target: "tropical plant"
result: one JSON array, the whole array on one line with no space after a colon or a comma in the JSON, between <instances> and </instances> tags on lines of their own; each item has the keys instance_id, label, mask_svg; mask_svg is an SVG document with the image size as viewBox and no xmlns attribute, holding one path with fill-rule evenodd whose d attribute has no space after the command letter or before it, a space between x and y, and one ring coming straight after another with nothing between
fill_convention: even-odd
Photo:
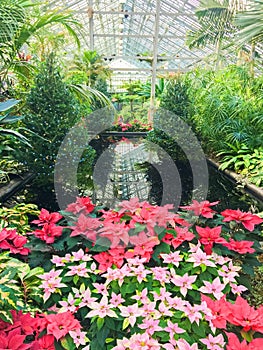
<instances>
[{"instance_id":1,"label":"tropical plant","mask_svg":"<svg viewBox=\"0 0 263 350\"><path fill-rule=\"evenodd\" d=\"M15 123L24 118L24 116L18 115L19 116L12 115L10 114L13 109L20 101L18 100L13 99L9 99L9 100L2 102L0 102L0 114L5 113L4 115L0 116L0 139L4 136L11 135L23 142L29 145L28 142L27 138L16 130L5 128L3 126Z\"/></svg>"},{"instance_id":2,"label":"tropical plant","mask_svg":"<svg viewBox=\"0 0 263 350\"><path fill-rule=\"evenodd\" d=\"M223 42L229 49L229 45L233 45L231 38L236 31L233 21L233 17L237 10L238 2L227 0L201 0L199 7L196 11L196 15L201 28L195 31L191 30L188 34L187 43L190 48L199 47L204 47L210 44L215 45L216 62L214 67L218 70L220 61L222 57Z\"/></svg>"},{"instance_id":3,"label":"tropical plant","mask_svg":"<svg viewBox=\"0 0 263 350\"><path fill-rule=\"evenodd\" d=\"M201 137L206 148L217 153L230 147L226 143L245 145L252 150L256 148L260 147L263 133L262 125L262 110L263 106L260 98L261 92L261 78L252 78L247 69L236 66L230 66L222 70L216 72L200 70L195 71L186 75L187 84L189 84L188 93L190 104L190 113L195 129Z\"/></svg>"},{"instance_id":4,"label":"tropical plant","mask_svg":"<svg viewBox=\"0 0 263 350\"><path fill-rule=\"evenodd\" d=\"M248 3L247 8L243 11L238 13L235 18L236 25L240 28L238 35L240 39L243 43L262 42L263 38L263 29L261 25L263 18L263 0L255 0Z\"/></svg>"},{"instance_id":5,"label":"tropical plant","mask_svg":"<svg viewBox=\"0 0 263 350\"><path fill-rule=\"evenodd\" d=\"M179 76L174 79L170 79L167 81L165 89L162 96L161 95L160 107L172 112L176 115L181 117L186 120L189 113L189 104L190 106L187 90L187 83Z\"/></svg>"},{"instance_id":6,"label":"tropical plant","mask_svg":"<svg viewBox=\"0 0 263 350\"><path fill-rule=\"evenodd\" d=\"M252 152L247 146L243 145L236 147L230 144L229 145L230 150L220 152L216 155L220 157L220 169L224 170L225 169L232 169L236 172L241 174L251 182L260 187L263 183L263 151L262 147L258 149L254 149Z\"/></svg>"},{"instance_id":7,"label":"tropical plant","mask_svg":"<svg viewBox=\"0 0 263 350\"><path fill-rule=\"evenodd\" d=\"M147 83L142 83L137 87L134 88L133 92L145 100L149 100L151 96L151 82L149 81L145 82ZM158 101L159 100L160 100L165 90L166 86L166 82L165 78L157 78L157 80L155 86L155 95Z\"/></svg>"},{"instance_id":8,"label":"tropical plant","mask_svg":"<svg viewBox=\"0 0 263 350\"><path fill-rule=\"evenodd\" d=\"M111 74L110 70L105 63L102 56L101 56L95 51L85 51L81 54L75 56L73 64L68 73L76 77L74 79L80 75L80 79L84 81L81 82L90 87L94 87L95 83L98 78L102 79L106 79L110 78Z\"/></svg>"},{"instance_id":9,"label":"tropical plant","mask_svg":"<svg viewBox=\"0 0 263 350\"><path fill-rule=\"evenodd\" d=\"M54 24L63 26L74 39L79 43L77 34L73 27L79 27L79 23L72 18L72 13L59 10L48 10L40 5L26 0L2 0L0 6L0 15L1 19L0 24L0 49L1 61L0 72L0 81L2 89L5 89L4 83L9 85L9 79L8 75L11 70L20 75L25 79L31 67L30 63L25 59L21 59L20 55L23 46L30 43L30 39L35 35L43 28Z\"/></svg>"}]
</instances>

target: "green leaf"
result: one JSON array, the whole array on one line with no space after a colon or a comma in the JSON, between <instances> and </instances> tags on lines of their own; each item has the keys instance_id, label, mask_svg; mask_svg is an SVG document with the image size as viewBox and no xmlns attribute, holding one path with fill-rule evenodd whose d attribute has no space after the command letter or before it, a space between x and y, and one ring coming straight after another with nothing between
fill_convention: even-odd
<instances>
[{"instance_id":1,"label":"green leaf","mask_svg":"<svg viewBox=\"0 0 263 350\"><path fill-rule=\"evenodd\" d=\"M79 279L79 276L78 275L74 275L73 279L73 283L76 285Z\"/></svg>"},{"instance_id":2,"label":"green leaf","mask_svg":"<svg viewBox=\"0 0 263 350\"><path fill-rule=\"evenodd\" d=\"M64 348L64 349L68 350L72 350L76 349L73 339L68 335L66 337L62 338L61 343Z\"/></svg>"},{"instance_id":3,"label":"green leaf","mask_svg":"<svg viewBox=\"0 0 263 350\"><path fill-rule=\"evenodd\" d=\"M104 318L102 318L98 317L97 320L97 325L99 331L103 326L104 324Z\"/></svg>"},{"instance_id":4,"label":"green leaf","mask_svg":"<svg viewBox=\"0 0 263 350\"><path fill-rule=\"evenodd\" d=\"M92 251L97 252L103 252L108 250L111 244L110 240L104 237L100 237L96 242L96 244L93 248L92 246Z\"/></svg>"},{"instance_id":5,"label":"green leaf","mask_svg":"<svg viewBox=\"0 0 263 350\"><path fill-rule=\"evenodd\" d=\"M159 257L161 253L168 254L170 253L170 247L167 243L163 242L161 242L154 250L154 254L152 256L153 260L157 262L160 262L160 258Z\"/></svg>"},{"instance_id":6,"label":"green leaf","mask_svg":"<svg viewBox=\"0 0 263 350\"><path fill-rule=\"evenodd\" d=\"M193 321L192 328L193 332L196 334L201 338L205 338L206 336L206 326L207 328L206 324L205 324L201 322L198 326L195 321L194 323Z\"/></svg>"},{"instance_id":7,"label":"green leaf","mask_svg":"<svg viewBox=\"0 0 263 350\"><path fill-rule=\"evenodd\" d=\"M122 328L123 330L127 328L128 327L130 323L128 318L126 318L123 320L123 324Z\"/></svg>"},{"instance_id":8,"label":"green leaf","mask_svg":"<svg viewBox=\"0 0 263 350\"><path fill-rule=\"evenodd\" d=\"M105 343L107 344L112 342L116 340L113 338L106 338Z\"/></svg>"},{"instance_id":9,"label":"green leaf","mask_svg":"<svg viewBox=\"0 0 263 350\"><path fill-rule=\"evenodd\" d=\"M13 99L9 99L9 100L2 102L0 102L0 112L5 112L10 109L17 105L20 101L20 100Z\"/></svg>"},{"instance_id":10,"label":"green leaf","mask_svg":"<svg viewBox=\"0 0 263 350\"><path fill-rule=\"evenodd\" d=\"M116 329L116 325L114 321L111 317L106 317L105 320L105 325L110 329L114 330Z\"/></svg>"}]
</instances>

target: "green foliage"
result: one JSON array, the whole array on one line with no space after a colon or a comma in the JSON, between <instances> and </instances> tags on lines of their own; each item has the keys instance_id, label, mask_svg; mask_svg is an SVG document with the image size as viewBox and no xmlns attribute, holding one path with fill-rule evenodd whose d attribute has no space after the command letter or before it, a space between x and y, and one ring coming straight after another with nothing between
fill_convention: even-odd
<instances>
[{"instance_id":1,"label":"green foliage","mask_svg":"<svg viewBox=\"0 0 263 350\"><path fill-rule=\"evenodd\" d=\"M230 66L225 69L215 72L211 71L197 70L187 74L184 78L189 87L188 92L190 104L189 112L191 123L202 141L204 149L211 155L216 154L222 159L221 169L229 168L239 172L246 177L253 183L259 186L262 184L262 153L261 149L263 133L263 128L262 77L252 78L245 67Z\"/></svg>"},{"instance_id":2,"label":"green foliage","mask_svg":"<svg viewBox=\"0 0 263 350\"><path fill-rule=\"evenodd\" d=\"M15 72L16 75L25 80L28 79L28 75L32 67L31 63L24 59L20 59L17 55L24 44L30 44L30 40L35 36L44 28L47 28L55 24L59 27L62 26L70 36L74 38L79 45L79 40L75 28L81 25L73 19L71 12L57 9L48 10L46 6L42 3L36 3L25 0L3 0L0 4L0 56L1 60L0 67L0 86L3 87L3 83L9 84L10 80L9 75L10 72ZM12 82L14 79L14 74L12 77ZM59 31L57 31L59 37Z\"/></svg>"},{"instance_id":3,"label":"green foliage","mask_svg":"<svg viewBox=\"0 0 263 350\"><path fill-rule=\"evenodd\" d=\"M161 107L169 111L170 111L184 119L186 119L188 115L189 105L189 100L187 90L187 86L185 82L179 77L178 78L171 80L170 79L166 85L166 88L163 94L161 99L160 106Z\"/></svg>"},{"instance_id":4,"label":"green foliage","mask_svg":"<svg viewBox=\"0 0 263 350\"><path fill-rule=\"evenodd\" d=\"M259 187L263 185L263 148L255 149L254 148L253 153L248 147L244 145L239 148L234 147L230 144L230 151L223 151L218 154L218 156L223 156L220 167L223 170L227 168L232 169L248 178L251 183L253 183Z\"/></svg>"},{"instance_id":5,"label":"green foliage","mask_svg":"<svg viewBox=\"0 0 263 350\"><path fill-rule=\"evenodd\" d=\"M110 94L108 92L108 85L106 80L98 76L94 84L94 89L95 89L100 92L104 95L109 98L110 96ZM92 110L100 109L101 108L105 107L105 103L102 103L104 102L100 100L95 98L95 100L92 105Z\"/></svg>"},{"instance_id":6,"label":"green foliage","mask_svg":"<svg viewBox=\"0 0 263 350\"><path fill-rule=\"evenodd\" d=\"M80 83L84 83L89 86L94 87L98 78L105 79L111 77L111 72L105 63L102 56L95 51L89 50L91 51L86 51L79 55L75 55L74 61L72 67L70 68L69 75L73 75L73 76L77 75L78 79L83 79Z\"/></svg>"},{"instance_id":7,"label":"green foliage","mask_svg":"<svg viewBox=\"0 0 263 350\"><path fill-rule=\"evenodd\" d=\"M250 293L248 296L248 299L250 303L256 307L258 307L262 306L263 302L263 291L262 287L263 283L263 267L262 265L258 267L255 267L255 275L251 283L252 285ZM263 257L259 258L261 261L262 263L262 258Z\"/></svg>"},{"instance_id":8,"label":"green foliage","mask_svg":"<svg viewBox=\"0 0 263 350\"><path fill-rule=\"evenodd\" d=\"M0 230L1 230L6 227L13 228L11 229L16 229L17 232L21 234L25 234L29 232L30 230L29 220L29 216L31 217L36 216L40 213L36 205L32 204L28 204L22 203L18 204L11 208L1 207L0 210Z\"/></svg>"},{"instance_id":9,"label":"green foliage","mask_svg":"<svg viewBox=\"0 0 263 350\"><path fill-rule=\"evenodd\" d=\"M122 117L124 122L125 122L129 123L135 119L141 122L142 123L147 123L148 121L148 113L150 105L151 104L147 101L148 102L142 102L138 100L136 100L132 101L132 105L127 103L127 102L124 96L123 98L125 102L122 104L122 108L120 112L119 113L119 117Z\"/></svg>"},{"instance_id":10,"label":"green foliage","mask_svg":"<svg viewBox=\"0 0 263 350\"><path fill-rule=\"evenodd\" d=\"M197 70L187 74L185 78L189 85L188 93L191 105L191 119L195 129L201 137L205 144L206 149L217 153L223 150L229 150L229 144L233 145L237 143L246 145L248 148L253 149L257 148L261 145L263 132L262 114L263 108L262 97L262 78L252 78L246 69L238 66L230 66L225 69L215 72L211 71Z\"/></svg>"},{"instance_id":11,"label":"green foliage","mask_svg":"<svg viewBox=\"0 0 263 350\"><path fill-rule=\"evenodd\" d=\"M24 122L26 127L42 137L39 137L34 134L27 135L31 143L35 146L31 149L23 150L20 154L21 162L37 175L35 182L38 186L53 186L53 175L55 162L59 147L67 132L80 118L79 113L79 105L70 92L67 86L63 81L56 63L54 56L50 55L42 66L39 73L36 78L35 87L31 91L28 97L27 104L29 111L26 116Z\"/></svg>"},{"instance_id":12,"label":"green foliage","mask_svg":"<svg viewBox=\"0 0 263 350\"><path fill-rule=\"evenodd\" d=\"M235 19L237 25L240 29L238 35L240 39L243 43L247 43L251 41L262 42L263 36L263 32L261 23L263 19L263 0L255 0L251 2L248 10L238 13Z\"/></svg>"},{"instance_id":13,"label":"green foliage","mask_svg":"<svg viewBox=\"0 0 263 350\"><path fill-rule=\"evenodd\" d=\"M1 305L0 318L7 322L12 322L12 318L10 310L39 311L42 304L42 294L39 288L41 281L37 276L43 273L43 268L38 267L31 270L29 265L9 256L8 253L0 253L0 305Z\"/></svg>"},{"instance_id":14,"label":"green foliage","mask_svg":"<svg viewBox=\"0 0 263 350\"><path fill-rule=\"evenodd\" d=\"M24 118L24 116L20 116L20 115L16 116L10 114L12 110L20 101L18 100L13 99L9 99L9 100L2 102L0 102L0 113L5 113L4 115L0 115L0 139L6 136L12 136L21 141L29 145L27 140L25 136L18 132L17 130L5 128L7 127L4 126L9 125L15 123Z\"/></svg>"},{"instance_id":15,"label":"green foliage","mask_svg":"<svg viewBox=\"0 0 263 350\"><path fill-rule=\"evenodd\" d=\"M188 44L190 48L197 47L203 47L210 43L215 44L219 40L227 38L234 32L233 17L235 8L229 6L229 0L225 0L221 1L217 0L201 0L199 7L196 11L196 13L201 28L195 31L191 31L188 35Z\"/></svg>"}]
</instances>

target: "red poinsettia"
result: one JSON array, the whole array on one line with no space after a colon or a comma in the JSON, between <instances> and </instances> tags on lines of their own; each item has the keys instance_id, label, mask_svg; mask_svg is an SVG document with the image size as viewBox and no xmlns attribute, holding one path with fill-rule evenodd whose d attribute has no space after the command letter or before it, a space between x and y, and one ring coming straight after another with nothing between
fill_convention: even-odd
<instances>
[{"instance_id":1,"label":"red poinsettia","mask_svg":"<svg viewBox=\"0 0 263 350\"><path fill-rule=\"evenodd\" d=\"M112 266L113 264L113 256L111 255L107 252L102 252L100 253L93 256L93 257L99 264L99 270L104 272L105 270L106 272L107 268Z\"/></svg>"},{"instance_id":2,"label":"red poinsettia","mask_svg":"<svg viewBox=\"0 0 263 350\"><path fill-rule=\"evenodd\" d=\"M38 229L31 233L33 234L40 239L44 241L48 244L50 244L54 243L56 237L58 237L62 235L63 227L55 225L56 224L50 223L52 224L46 223L45 223L42 228L43 229Z\"/></svg>"},{"instance_id":3,"label":"red poinsettia","mask_svg":"<svg viewBox=\"0 0 263 350\"><path fill-rule=\"evenodd\" d=\"M207 255L212 253L212 248L215 242L216 243L225 244L226 242L226 240L224 238L220 237L222 227L220 226L215 227L213 228L207 227L203 228L198 226L196 226L196 231L198 232L199 236L199 241L204 245L204 249Z\"/></svg>"},{"instance_id":4,"label":"red poinsettia","mask_svg":"<svg viewBox=\"0 0 263 350\"><path fill-rule=\"evenodd\" d=\"M263 338L259 338L255 339L248 343L244 340L240 342L236 334L226 332L226 334L228 338L228 344L226 347L227 350L262 350L263 348Z\"/></svg>"},{"instance_id":5,"label":"red poinsettia","mask_svg":"<svg viewBox=\"0 0 263 350\"><path fill-rule=\"evenodd\" d=\"M54 224L61 220L63 216L56 212L49 213L49 211L43 208L42 208L39 215L39 219L37 220L33 220L32 223L39 225L37 226L42 226L47 223L50 224Z\"/></svg>"},{"instance_id":6,"label":"red poinsettia","mask_svg":"<svg viewBox=\"0 0 263 350\"><path fill-rule=\"evenodd\" d=\"M213 325L217 328L222 329L226 329L227 319L230 312L225 296L218 300L213 300L207 296L205 295L201 295L201 300L205 302L210 310L211 310L212 314L214 317L212 320Z\"/></svg>"},{"instance_id":7,"label":"red poinsettia","mask_svg":"<svg viewBox=\"0 0 263 350\"><path fill-rule=\"evenodd\" d=\"M243 327L243 331L247 332L252 329L252 330L263 333L263 306L258 309L250 306L246 300L239 296L238 296L234 304L228 302L228 306L230 313L228 316L228 321L234 325Z\"/></svg>"},{"instance_id":8,"label":"red poinsettia","mask_svg":"<svg viewBox=\"0 0 263 350\"><path fill-rule=\"evenodd\" d=\"M244 241L246 240L240 241L236 241L232 239L229 240L231 241L224 243L221 244L225 246L230 250L232 250L238 252L239 254L254 253L255 251L255 249L251 248L253 246L254 242L252 241Z\"/></svg>"},{"instance_id":9,"label":"red poinsettia","mask_svg":"<svg viewBox=\"0 0 263 350\"><path fill-rule=\"evenodd\" d=\"M54 350L56 349L54 343L55 339L53 335L49 334L47 334L43 336L42 337L35 341L31 344L31 350Z\"/></svg>"},{"instance_id":10,"label":"red poinsettia","mask_svg":"<svg viewBox=\"0 0 263 350\"><path fill-rule=\"evenodd\" d=\"M259 224L263 222L263 219L262 219L258 216L249 212L243 212L239 209L235 210L229 209L227 209L222 212L221 211L221 215L225 217L223 221L226 222L232 221L236 221L238 223L242 223L242 224L247 230L252 231L254 230L255 225Z\"/></svg>"},{"instance_id":11,"label":"red poinsettia","mask_svg":"<svg viewBox=\"0 0 263 350\"><path fill-rule=\"evenodd\" d=\"M3 332L0 333L0 350L9 350L7 349L14 350L25 350L30 348L32 346L29 344L24 344L24 339L25 341L26 335L21 335L21 329L19 328L15 328L7 333Z\"/></svg>"},{"instance_id":12,"label":"red poinsettia","mask_svg":"<svg viewBox=\"0 0 263 350\"><path fill-rule=\"evenodd\" d=\"M0 248L5 250L9 250L11 253L16 254L26 255L30 252L30 248L25 248L24 245L28 242L27 238L20 235L16 232L16 230L3 229L0 233Z\"/></svg>"}]
</instances>

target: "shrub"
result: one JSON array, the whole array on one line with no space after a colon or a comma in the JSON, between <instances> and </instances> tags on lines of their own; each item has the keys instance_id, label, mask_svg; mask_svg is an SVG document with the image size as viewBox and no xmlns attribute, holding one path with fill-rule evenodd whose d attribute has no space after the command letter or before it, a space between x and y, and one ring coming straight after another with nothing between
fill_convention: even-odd
<instances>
[{"instance_id":1,"label":"shrub","mask_svg":"<svg viewBox=\"0 0 263 350\"><path fill-rule=\"evenodd\" d=\"M54 56L50 55L41 67L40 71L35 80L35 84L28 96L27 105L29 109L24 122L26 127L36 133L28 136L31 144L34 145L32 149L23 150L20 154L21 161L32 171L36 174L35 186L49 190L53 188L53 176L55 163L58 150L68 130L80 119L79 110L79 106L75 99L71 94L67 86L63 81L61 76ZM87 157L91 154L89 151Z\"/></svg>"}]
</instances>

